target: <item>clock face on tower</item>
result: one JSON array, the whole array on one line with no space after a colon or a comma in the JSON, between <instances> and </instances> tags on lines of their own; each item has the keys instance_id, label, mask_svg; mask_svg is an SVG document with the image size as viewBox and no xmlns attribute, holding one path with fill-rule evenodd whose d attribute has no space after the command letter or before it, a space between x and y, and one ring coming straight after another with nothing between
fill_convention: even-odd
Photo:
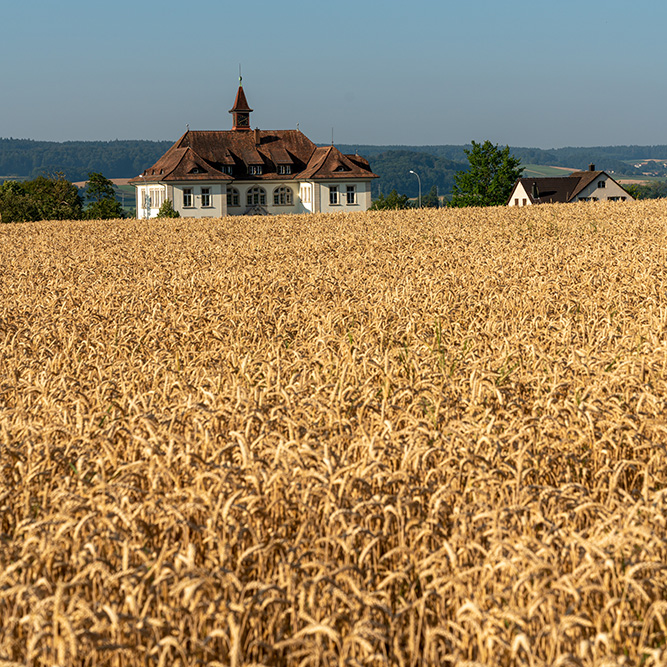
<instances>
[{"instance_id":1,"label":"clock face on tower","mask_svg":"<svg viewBox=\"0 0 667 667\"><path fill-rule=\"evenodd\" d=\"M249 116L248 114L244 114L238 113L236 121L236 125L239 127L248 127L249 125Z\"/></svg>"}]
</instances>

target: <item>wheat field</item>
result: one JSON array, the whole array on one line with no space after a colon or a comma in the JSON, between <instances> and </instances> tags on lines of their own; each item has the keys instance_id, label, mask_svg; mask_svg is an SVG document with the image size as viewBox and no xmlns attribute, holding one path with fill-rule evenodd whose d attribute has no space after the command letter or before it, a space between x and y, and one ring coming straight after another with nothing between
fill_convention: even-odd
<instances>
[{"instance_id":1,"label":"wheat field","mask_svg":"<svg viewBox=\"0 0 667 667\"><path fill-rule=\"evenodd\" d=\"M205 220L58 222L0 226L0 666L358 665L667 665L667 201Z\"/></svg>"}]
</instances>

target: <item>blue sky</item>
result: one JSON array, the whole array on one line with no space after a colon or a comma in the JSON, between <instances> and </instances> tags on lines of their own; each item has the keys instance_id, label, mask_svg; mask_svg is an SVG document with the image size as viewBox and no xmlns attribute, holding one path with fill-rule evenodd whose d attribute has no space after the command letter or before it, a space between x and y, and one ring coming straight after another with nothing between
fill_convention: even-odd
<instances>
[{"instance_id":1,"label":"blue sky","mask_svg":"<svg viewBox=\"0 0 667 667\"><path fill-rule=\"evenodd\" d=\"M204 0L188 3L171 0L118 0L114 2L24 0L19 2L3 2L0 47L0 136L62 141L69 140L155 139L176 140L189 124L192 129L229 129L240 63L246 95L253 110L252 125L265 129L299 128L316 142L330 142L350 144L463 144L472 140L541 148L622 144L667 144L667 87L664 82L667 5L663 0L584 2L577 0L538 0L396 1L338 0L334 3L295 0L291 2Z\"/></svg>"}]
</instances>

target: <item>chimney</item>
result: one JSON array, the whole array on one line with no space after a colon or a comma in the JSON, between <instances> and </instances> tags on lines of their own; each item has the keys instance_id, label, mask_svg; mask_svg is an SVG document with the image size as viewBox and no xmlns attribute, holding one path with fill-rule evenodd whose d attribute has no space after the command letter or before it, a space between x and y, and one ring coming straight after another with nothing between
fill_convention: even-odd
<instances>
[{"instance_id":1,"label":"chimney","mask_svg":"<svg viewBox=\"0 0 667 667\"><path fill-rule=\"evenodd\" d=\"M591 163L590 165L589 163L589 171L595 171L595 165Z\"/></svg>"},{"instance_id":2,"label":"chimney","mask_svg":"<svg viewBox=\"0 0 667 667\"><path fill-rule=\"evenodd\" d=\"M256 146L259 146L261 142L260 133L260 132L259 128L255 128L254 133L254 141Z\"/></svg>"},{"instance_id":3,"label":"chimney","mask_svg":"<svg viewBox=\"0 0 667 667\"><path fill-rule=\"evenodd\" d=\"M539 191L536 182L532 182L532 190L531 195L534 200L537 200L539 197Z\"/></svg>"}]
</instances>

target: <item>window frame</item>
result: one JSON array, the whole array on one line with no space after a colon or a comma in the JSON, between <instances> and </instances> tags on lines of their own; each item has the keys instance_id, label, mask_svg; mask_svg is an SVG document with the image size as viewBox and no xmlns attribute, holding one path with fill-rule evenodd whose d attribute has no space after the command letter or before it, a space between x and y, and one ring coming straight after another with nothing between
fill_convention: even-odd
<instances>
[{"instance_id":1,"label":"window frame","mask_svg":"<svg viewBox=\"0 0 667 667\"><path fill-rule=\"evenodd\" d=\"M228 186L226 195L227 197L227 208L236 208L240 207L240 194L238 189L233 187L229 188Z\"/></svg>"},{"instance_id":2,"label":"window frame","mask_svg":"<svg viewBox=\"0 0 667 667\"><path fill-rule=\"evenodd\" d=\"M273 194L273 202L274 206L292 206L294 197L293 198L293 193L291 188L287 186L279 186L274 189Z\"/></svg>"},{"instance_id":3,"label":"window frame","mask_svg":"<svg viewBox=\"0 0 667 667\"><path fill-rule=\"evenodd\" d=\"M150 203L150 208L155 208L159 209L162 205L164 203L166 195L165 188L160 186L156 186L148 188L148 196Z\"/></svg>"},{"instance_id":4,"label":"window frame","mask_svg":"<svg viewBox=\"0 0 667 667\"><path fill-rule=\"evenodd\" d=\"M255 175L253 176L261 175L263 174L263 170L262 165L248 165L248 171L249 175Z\"/></svg>"},{"instance_id":5,"label":"window frame","mask_svg":"<svg viewBox=\"0 0 667 667\"><path fill-rule=\"evenodd\" d=\"M246 192L246 198L247 206L266 206L266 191L263 187L259 186L254 186Z\"/></svg>"},{"instance_id":6,"label":"window frame","mask_svg":"<svg viewBox=\"0 0 667 667\"><path fill-rule=\"evenodd\" d=\"M339 186L337 185L333 186L329 186L329 206L340 206Z\"/></svg>"},{"instance_id":7,"label":"window frame","mask_svg":"<svg viewBox=\"0 0 667 667\"><path fill-rule=\"evenodd\" d=\"M345 202L346 200L346 205L357 205L357 189L356 185L346 185L346 194L345 192L346 197Z\"/></svg>"},{"instance_id":8,"label":"window frame","mask_svg":"<svg viewBox=\"0 0 667 667\"><path fill-rule=\"evenodd\" d=\"M183 208L194 208L194 199L193 188L183 188L182 192L183 194Z\"/></svg>"},{"instance_id":9,"label":"window frame","mask_svg":"<svg viewBox=\"0 0 667 667\"><path fill-rule=\"evenodd\" d=\"M201 203L201 207L208 208L212 207L211 188L209 187L203 187L200 189Z\"/></svg>"}]
</instances>

